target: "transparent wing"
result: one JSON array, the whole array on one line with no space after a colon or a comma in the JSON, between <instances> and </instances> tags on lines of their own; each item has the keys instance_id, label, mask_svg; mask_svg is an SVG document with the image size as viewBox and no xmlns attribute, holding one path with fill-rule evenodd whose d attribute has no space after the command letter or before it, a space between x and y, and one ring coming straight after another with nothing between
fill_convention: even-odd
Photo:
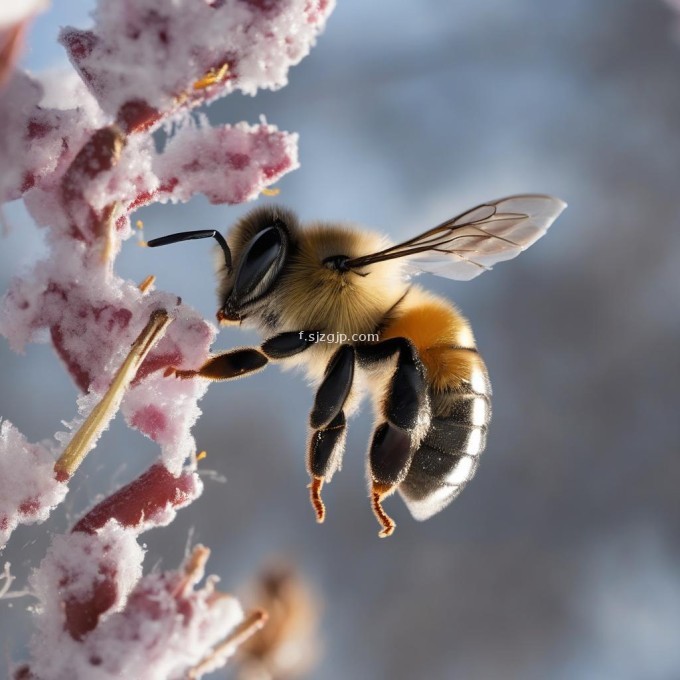
<instances>
[{"instance_id":1,"label":"transparent wing","mask_svg":"<svg viewBox=\"0 0 680 680\"><path fill-rule=\"evenodd\" d=\"M498 262L514 258L541 237L564 209L566 203L554 197L545 195L517 195L485 203L443 223L414 238L373 254L346 261L346 267L357 268L388 259L409 258L406 267L409 273L426 272L457 280L469 280L490 269Z\"/></svg>"}]
</instances>

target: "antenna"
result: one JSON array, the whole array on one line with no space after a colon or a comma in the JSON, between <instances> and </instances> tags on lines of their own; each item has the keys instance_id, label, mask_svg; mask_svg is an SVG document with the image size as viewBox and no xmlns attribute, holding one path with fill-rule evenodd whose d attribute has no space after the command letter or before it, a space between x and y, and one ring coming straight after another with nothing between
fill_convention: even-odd
<instances>
[{"instance_id":1,"label":"antenna","mask_svg":"<svg viewBox=\"0 0 680 680\"><path fill-rule=\"evenodd\" d=\"M218 243L224 253L226 267L230 272L232 268L232 261L230 249L225 239L219 231L214 230L200 230L183 232L169 235L153 239L147 242L147 246L152 247L156 247L189 240L208 238L214 238Z\"/></svg>"}]
</instances>

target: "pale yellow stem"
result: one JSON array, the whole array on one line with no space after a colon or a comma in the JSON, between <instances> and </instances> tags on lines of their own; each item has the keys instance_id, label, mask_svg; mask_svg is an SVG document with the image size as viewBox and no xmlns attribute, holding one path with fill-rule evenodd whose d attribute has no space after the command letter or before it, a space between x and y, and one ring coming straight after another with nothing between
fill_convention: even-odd
<instances>
[{"instance_id":1,"label":"pale yellow stem","mask_svg":"<svg viewBox=\"0 0 680 680\"><path fill-rule=\"evenodd\" d=\"M151 349L164 334L171 320L166 310L160 309L153 312L149 321L134 343L128 355L114 377L107 391L75 434L55 464L54 470L58 479L65 480L73 474L118 410L126 389L134 378L139 367Z\"/></svg>"}]
</instances>

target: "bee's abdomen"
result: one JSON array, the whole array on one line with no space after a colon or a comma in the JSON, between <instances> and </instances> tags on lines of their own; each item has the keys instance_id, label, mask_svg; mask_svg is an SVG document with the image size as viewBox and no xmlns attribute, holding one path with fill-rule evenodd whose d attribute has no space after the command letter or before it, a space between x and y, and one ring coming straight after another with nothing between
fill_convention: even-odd
<instances>
[{"instance_id":1,"label":"bee's abdomen","mask_svg":"<svg viewBox=\"0 0 680 680\"><path fill-rule=\"evenodd\" d=\"M477 353L472 350L452 350L454 352L474 353L474 358L468 355L469 372L464 379L458 377L445 389L429 387L432 418L429 429L414 457L407 476L398 489L414 517L421 520L426 519L440 511L454 499L475 474L481 454L485 448L488 425L491 417L491 389L485 365Z\"/></svg>"}]
</instances>

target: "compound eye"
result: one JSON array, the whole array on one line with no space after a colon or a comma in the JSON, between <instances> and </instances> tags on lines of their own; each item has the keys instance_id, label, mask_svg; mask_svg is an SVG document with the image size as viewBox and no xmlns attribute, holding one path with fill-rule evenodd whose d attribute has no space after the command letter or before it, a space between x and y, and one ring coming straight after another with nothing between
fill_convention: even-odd
<instances>
[{"instance_id":1,"label":"compound eye","mask_svg":"<svg viewBox=\"0 0 680 680\"><path fill-rule=\"evenodd\" d=\"M241 303L264 292L280 269L282 263L284 247L282 232L278 227L268 227L256 235L247 246L239 264L232 293L233 298Z\"/></svg>"}]
</instances>

